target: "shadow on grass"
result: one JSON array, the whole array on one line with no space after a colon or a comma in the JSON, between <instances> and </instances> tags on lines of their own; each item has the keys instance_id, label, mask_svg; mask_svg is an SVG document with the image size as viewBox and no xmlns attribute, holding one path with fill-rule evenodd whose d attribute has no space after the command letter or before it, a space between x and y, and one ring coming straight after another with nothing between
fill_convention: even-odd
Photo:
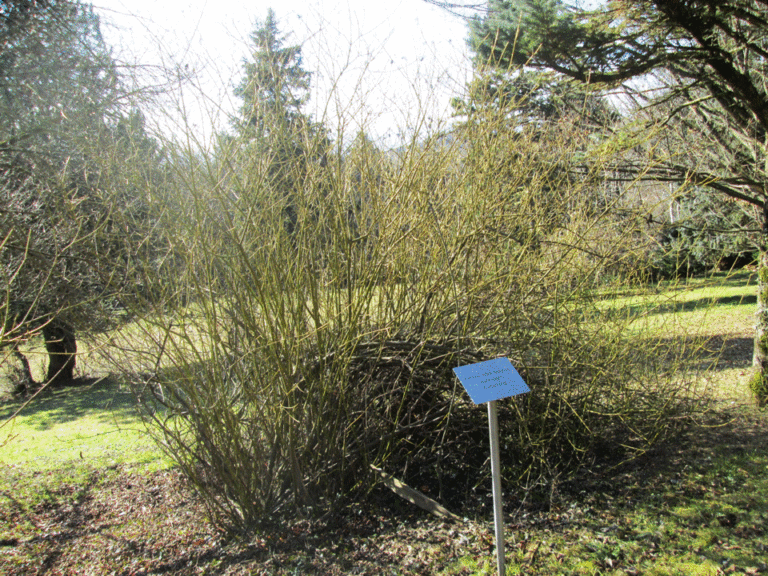
<instances>
[{"instance_id":1,"label":"shadow on grass","mask_svg":"<svg viewBox=\"0 0 768 576\"><path fill-rule=\"evenodd\" d=\"M716 371L725 369L738 368L746 369L751 367L754 342L750 337L722 335L709 337L683 336L651 341L653 345L642 348L646 353L653 354L662 364L672 368L678 363L681 368L701 370L712 370Z\"/></svg>"},{"instance_id":2,"label":"shadow on grass","mask_svg":"<svg viewBox=\"0 0 768 576\"><path fill-rule=\"evenodd\" d=\"M55 425L71 422L86 416L97 416L100 420L114 422L116 418L134 419L136 412L136 404L134 395L113 377L109 376L104 378L78 378L63 386L45 388L32 398L16 398L0 403L0 424L12 416L21 408L18 416L29 418L35 421L34 426L41 431Z\"/></svg>"},{"instance_id":3,"label":"shadow on grass","mask_svg":"<svg viewBox=\"0 0 768 576\"><path fill-rule=\"evenodd\" d=\"M747 286L756 286L757 282L757 276L755 271L746 269L735 272L718 272L702 277L695 277L688 280L666 281L660 283L659 288L673 291L677 290L682 291L694 288L703 288L707 286L715 286L723 288L739 288Z\"/></svg>"},{"instance_id":4,"label":"shadow on grass","mask_svg":"<svg viewBox=\"0 0 768 576\"><path fill-rule=\"evenodd\" d=\"M671 301L667 303L643 303L630 305L621 309L623 313L628 313L633 316L648 315L655 315L682 312L686 312L722 306L738 306L747 305L754 306L757 302L757 295L748 295L738 296L733 296L718 298L704 298L681 302Z\"/></svg>"},{"instance_id":5,"label":"shadow on grass","mask_svg":"<svg viewBox=\"0 0 768 576\"><path fill-rule=\"evenodd\" d=\"M689 374L693 371L698 372L716 372L732 369L749 369L752 365L754 339L740 334L725 334L713 336L683 335L662 338L650 337L639 337L632 341L636 344L631 361L639 366L644 366L651 370L656 369L661 374Z\"/></svg>"}]
</instances>

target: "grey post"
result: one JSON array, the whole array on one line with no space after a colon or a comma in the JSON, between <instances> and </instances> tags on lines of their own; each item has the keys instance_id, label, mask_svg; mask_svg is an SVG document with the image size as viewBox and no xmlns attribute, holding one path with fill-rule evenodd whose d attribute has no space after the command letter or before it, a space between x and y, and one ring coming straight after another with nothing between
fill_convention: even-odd
<instances>
[{"instance_id":1,"label":"grey post","mask_svg":"<svg viewBox=\"0 0 768 576\"><path fill-rule=\"evenodd\" d=\"M489 429L491 456L492 486L494 509L495 537L496 541L497 564L499 576L505 576L505 548L501 483L499 436L497 417L497 411L496 400L487 403L488 407Z\"/></svg>"}]
</instances>

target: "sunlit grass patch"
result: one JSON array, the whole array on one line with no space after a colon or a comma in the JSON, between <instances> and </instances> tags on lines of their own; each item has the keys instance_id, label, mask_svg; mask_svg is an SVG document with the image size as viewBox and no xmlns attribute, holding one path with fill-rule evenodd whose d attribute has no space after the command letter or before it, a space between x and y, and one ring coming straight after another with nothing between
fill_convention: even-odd
<instances>
[{"instance_id":1,"label":"sunlit grass patch","mask_svg":"<svg viewBox=\"0 0 768 576\"><path fill-rule=\"evenodd\" d=\"M0 465L29 467L37 471L52 470L76 464L92 467L109 466L125 463L139 463L155 467L166 467L168 463L147 434L143 423L136 412L134 396L113 379L84 380L83 385L54 389L45 389L36 397L28 401L24 399L6 403L0 408Z\"/></svg>"},{"instance_id":2,"label":"sunlit grass patch","mask_svg":"<svg viewBox=\"0 0 768 576\"><path fill-rule=\"evenodd\" d=\"M671 560L668 562L664 562L650 568L647 574L655 576L716 576L722 573L717 565L707 561L702 563L692 562L677 562Z\"/></svg>"},{"instance_id":3,"label":"sunlit grass patch","mask_svg":"<svg viewBox=\"0 0 768 576\"><path fill-rule=\"evenodd\" d=\"M747 331L753 329L756 298L756 276L748 270L734 273L718 272L706 277L662 282L656 285L649 285L644 289L630 295L608 295L598 303L603 310L612 310L615 314L624 315L634 321L638 332L664 328L684 334L696 333L703 335L710 335Z\"/></svg>"}]
</instances>

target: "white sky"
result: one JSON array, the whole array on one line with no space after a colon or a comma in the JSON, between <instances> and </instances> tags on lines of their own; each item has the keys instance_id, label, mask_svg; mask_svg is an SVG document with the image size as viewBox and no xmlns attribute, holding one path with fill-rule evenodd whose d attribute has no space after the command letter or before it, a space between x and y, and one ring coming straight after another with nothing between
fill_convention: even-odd
<instances>
[{"instance_id":1,"label":"white sky","mask_svg":"<svg viewBox=\"0 0 768 576\"><path fill-rule=\"evenodd\" d=\"M371 136L395 145L400 132L409 133L420 111L429 122L447 118L450 98L460 93L469 78L471 67L466 43L467 29L463 20L421 0L224 0L159 1L155 0L94 0L94 7L101 17L104 36L119 61L194 72L194 82L182 91L166 89L161 110L169 114L162 124L166 129L180 118L176 110L183 105L196 134L206 137L215 123L220 129L226 121L222 115L236 110L238 101L231 92L242 76L242 59L248 55L248 36L272 5L287 43L303 45L303 67L312 73L313 99L308 110L318 118L325 114L335 125L342 109L347 135L353 137L358 125L365 124ZM329 96L331 86L336 85L334 96Z\"/></svg>"}]
</instances>

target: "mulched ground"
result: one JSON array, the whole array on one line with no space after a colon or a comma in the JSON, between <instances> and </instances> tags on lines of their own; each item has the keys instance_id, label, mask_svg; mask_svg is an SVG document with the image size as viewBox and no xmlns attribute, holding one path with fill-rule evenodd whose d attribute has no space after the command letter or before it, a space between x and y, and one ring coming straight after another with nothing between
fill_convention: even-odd
<instances>
[{"instance_id":1,"label":"mulched ground","mask_svg":"<svg viewBox=\"0 0 768 576\"><path fill-rule=\"evenodd\" d=\"M56 484L56 491L31 509L13 498L15 482L31 481L22 472L5 474L6 485L0 488L0 535L0 573L8 575L49 575L250 574L425 574L432 574L449 566L451 574L471 574L457 559L468 556L493 562L493 531L490 505L477 507L488 511L479 517L462 522L443 521L409 505L383 488L374 492L366 503L351 505L330 520L314 523L304 520L285 525L266 536L229 541L206 520L205 511L178 471L169 470L148 474L126 467L92 471L85 482ZM667 481L682 464L710 457L714 446L735 451L763 449L767 429L765 416L739 407L728 412L718 411L678 439L620 470L598 465L562 487L549 510L510 499L506 504L508 535L517 547L533 546L524 537L526 529L548 526L556 528L587 520L578 501L591 492L610 493L622 499L642 498L642 492Z\"/></svg>"},{"instance_id":2,"label":"mulched ground","mask_svg":"<svg viewBox=\"0 0 768 576\"><path fill-rule=\"evenodd\" d=\"M312 574L385 574L393 565L410 574L431 574L437 557L443 563L474 550L479 554L489 555L493 544L493 534L479 524L442 522L417 509L409 509L383 490L374 494L369 502L350 508L332 520L321 524L302 521L283 527L266 537L250 538L247 542L229 541L207 522L204 510L178 471L169 470L148 475L122 468L103 471L94 471L87 486L78 485L62 486L55 505L45 504L27 511L5 498L0 513L0 526L19 528L18 535L0 542L0 572L4 574L110 574L133 575L158 574L268 574L289 573ZM68 497L68 493L77 494L74 503Z\"/></svg>"}]
</instances>

